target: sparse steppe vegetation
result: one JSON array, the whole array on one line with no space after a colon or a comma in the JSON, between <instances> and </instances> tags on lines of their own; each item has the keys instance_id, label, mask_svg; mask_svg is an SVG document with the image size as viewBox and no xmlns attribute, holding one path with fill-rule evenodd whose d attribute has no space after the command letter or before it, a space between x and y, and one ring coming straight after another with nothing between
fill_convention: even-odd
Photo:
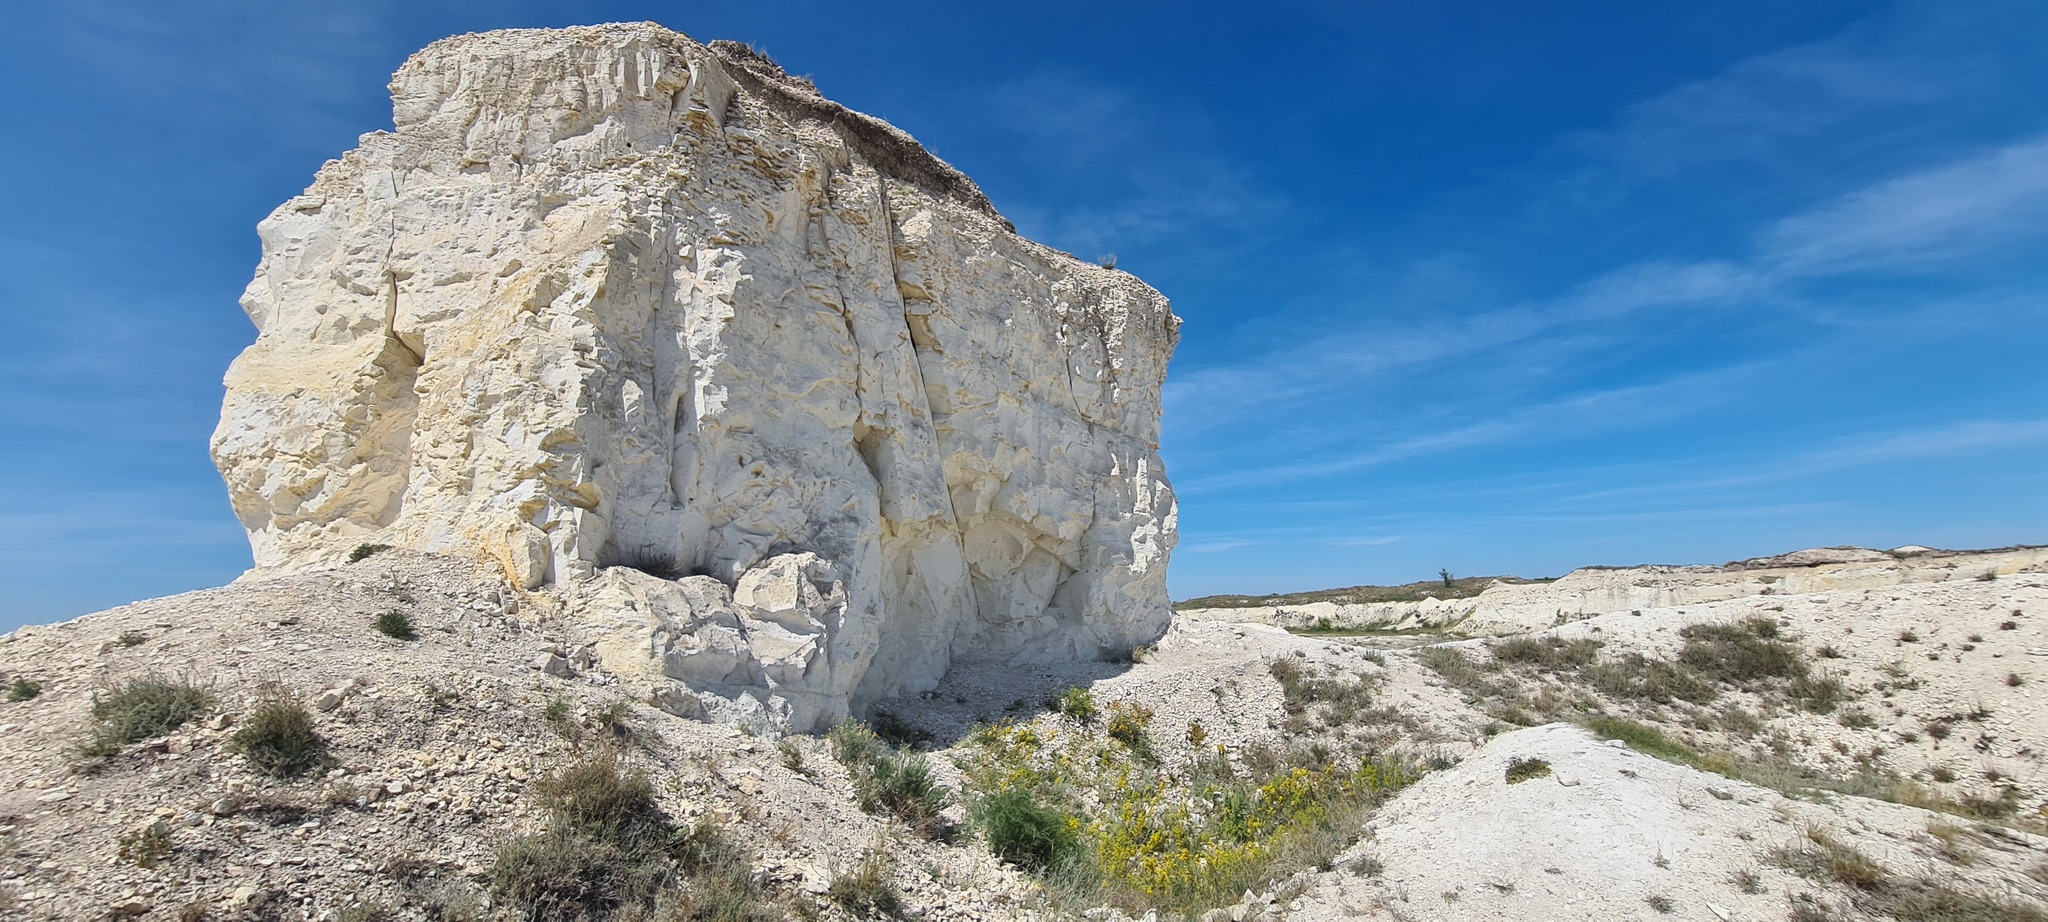
<instances>
[{"instance_id":1,"label":"sparse steppe vegetation","mask_svg":"<svg viewBox=\"0 0 2048 922\"><path fill-rule=\"evenodd\" d=\"M1366 604L1386 602L1416 602L1427 598L1458 599L1474 597L1495 583L1526 584L1549 582L1545 579L1525 579L1513 576L1489 576L1485 577L1456 577L1448 581L1431 579L1395 586L1360 586L1264 595L1215 595L1193 598L1174 603L1175 609L1240 608L1267 606L1298 605L1320 602L1343 604Z\"/></svg>"},{"instance_id":2,"label":"sparse steppe vegetation","mask_svg":"<svg viewBox=\"0 0 2048 922\"><path fill-rule=\"evenodd\" d=\"M1090 910L1194 918L1217 906L1258 918L1322 918L1322 908L1386 899L1390 880L1450 872L1389 849L1418 805L1446 802L1431 780L1488 777L1496 795L1580 805L1591 787L1649 779L1685 813L1781 810L1786 818L1722 827L1712 860L1643 852L1642 867L1692 884L1605 884L1641 918L1700 911L1707 900L1755 917L2038 918L2032 890L2001 892L1996 880L2038 887L2048 840L2033 838L2044 796L2023 726L2033 719L2025 647L2042 643L2008 603L1956 622L1913 616L1918 643L1899 647L1902 627L1816 619L1797 595L1697 612L1619 612L1516 635L1437 643L1443 635L1290 634L1232 624L1183 625L1140 661L1058 666L1030 687L1008 671L963 671L926 696L884 702L825 737L784 737L668 717L581 664L562 677L537 670L535 651L573 652L577 640L539 616L511 615L491 585L436 576L441 565L399 551L269 589L259 617L245 587L222 590L199 622L151 602L99 624L36 630L0 648L6 680L32 680L42 693L1 706L24 782L2 805L10 849L47 849L52 820L89 830L106 883L32 868L6 882L18 904L106 911L129 890L162 915L204 905L213 918L296 904L336 918L557 918L585 910L619 919L1073 918ZM1551 877L1578 874L1563 856L1558 876L1473 871L1420 892L1447 912L1531 919ZM1563 720L1626 747L1622 770L1593 775L1571 748L1529 748L1515 728ZM1886 875L1879 885L1802 874L1785 854L1826 851L1797 830L1815 823ZM277 864L248 886L217 875L230 855L306 856L311 865ZM587 813L566 807L558 782L573 775L624 794ZM406 613L418 639L396 644L364 628L391 609ZM1975 591L2033 593L2034 576L2019 573ZM305 890L312 868L354 883L345 890ZM77 743L98 734L123 741L81 760ZM163 816L123 791L165 792Z\"/></svg>"}]
</instances>

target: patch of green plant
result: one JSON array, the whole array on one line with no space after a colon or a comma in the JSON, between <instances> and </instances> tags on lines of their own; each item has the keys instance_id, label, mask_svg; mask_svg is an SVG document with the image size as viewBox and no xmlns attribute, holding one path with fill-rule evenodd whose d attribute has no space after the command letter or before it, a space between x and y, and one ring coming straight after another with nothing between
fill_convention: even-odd
<instances>
[{"instance_id":1,"label":"patch of green plant","mask_svg":"<svg viewBox=\"0 0 2048 922\"><path fill-rule=\"evenodd\" d=\"M1569 640L1550 635L1534 637L1514 637L1496 641L1489 646L1490 651L1497 662L1519 666L1528 666L1548 672L1573 672L1595 662L1603 644L1599 640L1587 638Z\"/></svg>"},{"instance_id":2,"label":"patch of green plant","mask_svg":"<svg viewBox=\"0 0 2048 922\"><path fill-rule=\"evenodd\" d=\"M807 776L811 773L806 766L804 753L800 744L794 738L784 738L778 742L776 747L780 760L784 767L798 774Z\"/></svg>"},{"instance_id":3,"label":"patch of green plant","mask_svg":"<svg viewBox=\"0 0 2048 922\"><path fill-rule=\"evenodd\" d=\"M1268 670L1283 690L1283 709L1290 717L1290 728L1297 731L1309 728L1292 719L1314 716L1325 726L1335 727L1349 722L1371 704L1374 683L1364 675L1346 676L1332 667L1320 674L1301 657L1281 657L1268 663Z\"/></svg>"},{"instance_id":4,"label":"patch of green plant","mask_svg":"<svg viewBox=\"0 0 2048 922\"><path fill-rule=\"evenodd\" d=\"M326 756L327 743L315 729L311 713L298 700L280 692L270 692L241 720L241 726L229 740L229 749L244 756L257 771L272 777L283 779L296 777L321 764Z\"/></svg>"},{"instance_id":5,"label":"patch of green plant","mask_svg":"<svg viewBox=\"0 0 2048 922\"><path fill-rule=\"evenodd\" d=\"M357 563L380 552L392 549L392 545L384 544L366 544L359 545L351 551L347 558L349 563Z\"/></svg>"},{"instance_id":6,"label":"patch of green plant","mask_svg":"<svg viewBox=\"0 0 2048 922\"><path fill-rule=\"evenodd\" d=\"M874 732L882 741L901 749L919 748L932 741L933 735L925 729L911 725L892 713L876 710L871 716L868 722Z\"/></svg>"},{"instance_id":7,"label":"patch of green plant","mask_svg":"<svg viewBox=\"0 0 2048 922\"><path fill-rule=\"evenodd\" d=\"M1664 705L1678 700L1700 705L1711 702L1719 693L1714 683L1690 668L1664 660L1647 657L1639 653L1629 652L1613 660L1587 667L1580 675L1588 684L1608 697L1619 700L1644 700Z\"/></svg>"},{"instance_id":8,"label":"patch of green plant","mask_svg":"<svg viewBox=\"0 0 2048 922\"><path fill-rule=\"evenodd\" d=\"M389 904L378 900L357 903L336 910L332 916L333 922L398 922L402 918L398 910Z\"/></svg>"},{"instance_id":9,"label":"patch of green plant","mask_svg":"<svg viewBox=\"0 0 2048 922\"><path fill-rule=\"evenodd\" d=\"M902 899L894 883L894 870L888 854L880 849L868 849L852 870L835 876L828 886L827 895L834 904L862 918L902 918L904 913Z\"/></svg>"},{"instance_id":10,"label":"patch of green plant","mask_svg":"<svg viewBox=\"0 0 2048 922\"><path fill-rule=\"evenodd\" d=\"M1494 668L1468 657L1458 648L1442 645L1423 648L1417 655L1422 665L1434 671L1453 687L1477 699L1499 694L1503 687L1494 678Z\"/></svg>"},{"instance_id":11,"label":"patch of green plant","mask_svg":"<svg viewBox=\"0 0 2048 922\"><path fill-rule=\"evenodd\" d=\"M1165 772L1128 757L1128 743L1107 735L1115 713L1099 730L1065 724L1007 723L977 728L958 757L978 824L1002 803L1029 835L1004 836L1004 848L1027 856L1022 862L1092 905L1112 905L1136 915L1149 910L1186 914L1234 902L1245 890L1261 890L1298 869L1325 867L1348 845L1364 812L1414 779L1418 771L1404 761L1381 758L1343 759L1322 746L1290 750L1252 746L1241 752L1242 769L1216 753L1199 754L1184 771ZM1066 850L1062 825L1075 837L1071 860L1057 857ZM1025 851L1025 843L1054 842Z\"/></svg>"},{"instance_id":12,"label":"patch of green plant","mask_svg":"<svg viewBox=\"0 0 2048 922\"><path fill-rule=\"evenodd\" d=\"M410 616L401 610L393 609L379 614L372 625L380 633L398 640L409 641L416 640L418 636Z\"/></svg>"},{"instance_id":13,"label":"patch of green plant","mask_svg":"<svg viewBox=\"0 0 2048 922\"><path fill-rule=\"evenodd\" d=\"M1057 807L1040 804L1027 789L1013 788L982 799L975 807L971 818L983 832L993 854L1026 870L1043 871L1065 867L1080 858L1081 847L1078 837L1079 821Z\"/></svg>"},{"instance_id":14,"label":"patch of green plant","mask_svg":"<svg viewBox=\"0 0 2048 922\"><path fill-rule=\"evenodd\" d=\"M1112 702L1109 709L1109 715L1104 728L1106 736L1118 742L1146 762L1156 762L1151 745L1148 730L1154 715L1153 709L1142 704L1126 700Z\"/></svg>"},{"instance_id":15,"label":"patch of green plant","mask_svg":"<svg viewBox=\"0 0 2048 922\"><path fill-rule=\"evenodd\" d=\"M896 751L871 729L855 721L846 721L827 735L834 757L846 768L857 802L865 812L888 812L923 834L937 836L945 831L940 813L951 799L951 790L937 783L926 754L910 750Z\"/></svg>"},{"instance_id":16,"label":"patch of green plant","mask_svg":"<svg viewBox=\"0 0 2048 922\"><path fill-rule=\"evenodd\" d=\"M130 680L95 696L91 707L87 741L82 748L86 755L101 757L113 755L123 745L162 735L176 729L211 707L213 699L210 692L183 678L172 678L153 674Z\"/></svg>"},{"instance_id":17,"label":"patch of green plant","mask_svg":"<svg viewBox=\"0 0 2048 922\"><path fill-rule=\"evenodd\" d=\"M536 785L536 795L548 813L548 826L540 833L514 838L497 849L489 878L497 900L530 920L568 920L605 917L627 908L666 919L721 920L759 922L780 918L753 883L747 854L730 843L709 821L689 827L676 827L658 805L651 782L641 773L623 771L610 756L569 765Z\"/></svg>"},{"instance_id":18,"label":"patch of green plant","mask_svg":"<svg viewBox=\"0 0 2048 922\"><path fill-rule=\"evenodd\" d=\"M1772 861L1808 879L1839 884L1849 889L1851 904L1863 914L1905 922L2048 922L2048 913L2028 905L1959 890L1933 877L1902 877L1817 828L1809 828L1806 846L1781 849L1772 855Z\"/></svg>"},{"instance_id":19,"label":"patch of green plant","mask_svg":"<svg viewBox=\"0 0 2048 922\"><path fill-rule=\"evenodd\" d=\"M1832 713L1841 703L1852 696L1840 680L1823 672L1819 674L1805 673L1794 677L1786 684L1785 693L1808 711L1818 714Z\"/></svg>"},{"instance_id":20,"label":"patch of green plant","mask_svg":"<svg viewBox=\"0 0 2048 922\"><path fill-rule=\"evenodd\" d=\"M1710 759L1687 745L1672 738L1656 727L1628 719L1599 715L1585 720L1586 729L1603 738L1620 740L1634 750L1667 761L1724 774L1733 766L1721 759Z\"/></svg>"},{"instance_id":21,"label":"patch of green plant","mask_svg":"<svg viewBox=\"0 0 2048 922\"><path fill-rule=\"evenodd\" d=\"M140 631L128 630L121 633L115 640L118 645L125 648L132 648L146 642L149 638Z\"/></svg>"},{"instance_id":22,"label":"patch of green plant","mask_svg":"<svg viewBox=\"0 0 2048 922\"><path fill-rule=\"evenodd\" d=\"M746 851L705 818L685 829L672 830L669 853L685 885L672 888L657 899L654 918L681 922L781 922L790 918L788 911L762 892L754 877L752 860Z\"/></svg>"},{"instance_id":23,"label":"patch of green plant","mask_svg":"<svg viewBox=\"0 0 2048 922\"><path fill-rule=\"evenodd\" d=\"M1083 725L1091 724L1098 713L1091 690L1077 686L1068 686L1047 700L1047 708L1053 712Z\"/></svg>"},{"instance_id":24,"label":"patch of green plant","mask_svg":"<svg viewBox=\"0 0 2048 922\"><path fill-rule=\"evenodd\" d=\"M672 878L673 870L656 843L582 834L556 823L540 833L515 838L496 849L490 877L495 898L530 920L568 920L602 917L628 905L650 905Z\"/></svg>"},{"instance_id":25,"label":"patch of green plant","mask_svg":"<svg viewBox=\"0 0 2048 922\"><path fill-rule=\"evenodd\" d=\"M8 685L7 700L11 702L24 702L38 697L42 692L42 687L40 683L32 679L17 675Z\"/></svg>"},{"instance_id":26,"label":"patch of green plant","mask_svg":"<svg viewBox=\"0 0 2048 922\"><path fill-rule=\"evenodd\" d=\"M1713 679L1730 684L1739 685L1765 679L1804 677L1807 671L1806 662L1799 647L1780 638L1779 624L1769 618L1751 618L1732 623L1697 623L1682 628L1679 635L1686 641L1678 657L1679 662Z\"/></svg>"},{"instance_id":27,"label":"patch of green plant","mask_svg":"<svg viewBox=\"0 0 2048 922\"><path fill-rule=\"evenodd\" d=\"M154 823L125 832L117 841L117 855L121 859L144 869L153 868L172 854L172 842L169 833L162 825Z\"/></svg>"},{"instance_id":28,"label":"patch of green plant","mask_svg":"<svg viewBox=\"0 0 2048 922\"><path fill-rule=\"evenodd\" d=\"M1509 785L1552 775L1551 766L1545 759L1516 757L1511 759L1505 770L1505 780Z\"/></svg>"},{"instance_id":29,"label":"patch of green plant","mask_svg":"<svg viewBox=\"0 0 2048 922\"><path fill-rule=\"evenodd\" d=\"M1327 618L1321 618L1314 625L1284 628L1290 633L1301 636L1346 638L1351 637L1374 638L1423 637L1448 634L1445 628L1425 626L1407 628L1382 624L1347 626L1337 626Z\"/></svg>"},{"instance_id":30,"label":"patch of green plant","mask_svg":"<svg viewBox=\"0 0 2048 922\"><path fill-rule=\"evenodd\" d=\"M833 757L843 765L849 765L871 763L885 751L882 743L870 728L857 721L849 720L841 723L828 732L827 741Z\"/></svg>"}]
</instances>

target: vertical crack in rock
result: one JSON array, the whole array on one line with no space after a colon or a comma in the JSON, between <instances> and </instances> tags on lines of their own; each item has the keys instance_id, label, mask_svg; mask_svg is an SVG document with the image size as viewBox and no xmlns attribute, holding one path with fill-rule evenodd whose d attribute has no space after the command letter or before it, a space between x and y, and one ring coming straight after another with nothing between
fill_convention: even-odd
<instances>
[{"instance_id":1,"label":"vertical crack in rock","mask_svg":"<svg viewBox=\"0 0 2048 922\"><path fill-rule=\"evenodd\" d=\"M394 131L371 133L259 226L264 258L242 301L260 335L231 368L213 452L262 568L332 565L366 542L495 561L516 585L554 596L571 630L627 688L679 713L799 729L823 728L881 698L932 688L956 655L1025 663L1124 651L1163 632L1175 505L1157 456L1159 392L1179 323L1161 295L1136 280L1019 238L970 180L885 122L843 108L752 51L641 24L474 34L438 42L406 61L392 80Z\"/></svg>"}]
</instances>

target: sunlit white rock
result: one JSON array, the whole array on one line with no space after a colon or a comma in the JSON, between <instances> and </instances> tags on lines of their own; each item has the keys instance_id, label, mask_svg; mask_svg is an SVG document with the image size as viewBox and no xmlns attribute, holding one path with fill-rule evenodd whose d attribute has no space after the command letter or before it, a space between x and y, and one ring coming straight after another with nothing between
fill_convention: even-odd
<instances>
[{"instance_id":1,"label":"sunlit white rock","mask_svg":"<svg viewBox=\"0 0 2048 922\"><path fill-rule=\"evenodd\" d=\"M1137 280L1018 238L971 182L886 123L843 109L741 45L703 45L651 24L470 34L436 43L404 63L392 81L396 131L371 133L260 225L263 259L242 303L261 335L233 365L213 451L262 569L334 563L365 542L491 558L520 586L558 594L577 623L597 627L605 663L682 710L730 711L810 729L880 697L929 688L956 655L1027 661L1122 652L1163 632L1176 506L1157 455L1160 387L1179 324L1160 295ZM695 574L677 582L608 567Z\"/></svg>"}]
</instances>

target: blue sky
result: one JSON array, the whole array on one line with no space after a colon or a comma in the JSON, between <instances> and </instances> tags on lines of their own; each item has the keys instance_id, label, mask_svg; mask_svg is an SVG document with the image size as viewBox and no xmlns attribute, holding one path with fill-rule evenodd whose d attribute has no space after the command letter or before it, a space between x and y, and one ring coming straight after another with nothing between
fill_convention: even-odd
<instances>
[{"instance_id":1,"label":"blue sky","mask_svg":"<svg viewBox=\"0 0 2048 922\"><path fill-rule=\"evenodd\" d=\"M1554 575L1577 565L1720 560L1823 544L1987 546L2048 538L2048 5L2031 0L1927 3L1308 2L1285 5L1039 3L973 12L956 3L198 3L19 4L0 40L9 140L0 146L0 317L8 330L0 404L0 629L227 581L248 565L246 545L205 452L227 363L254 335L235 303L256 262L255 223L364 132L390 126L385 81L407 53L445 34L492 28L652 18L696 37L750 40L839 100L897 123L977 179L1024 233L1086 257L1108 252L1171 297L1187 325L1169 377L1164 453L1182 501L1174 597L1416 580L1437 572Z\"/></svg>"}]
</instances>

